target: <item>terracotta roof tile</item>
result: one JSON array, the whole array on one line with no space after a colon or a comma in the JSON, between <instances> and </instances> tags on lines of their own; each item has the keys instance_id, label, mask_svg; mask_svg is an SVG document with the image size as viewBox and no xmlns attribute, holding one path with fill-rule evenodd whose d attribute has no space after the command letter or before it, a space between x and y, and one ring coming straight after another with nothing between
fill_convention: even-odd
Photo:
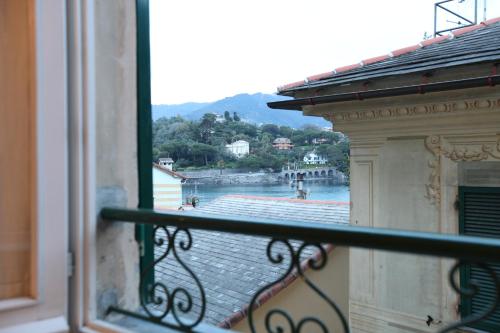
<instances>
[{"instance_id":1,"label":"terracotta roof tile","mask_svg":"<svg viewBox=\"0 0 500 333\"><path fill-rule=\"evenodd\" d=\"M387 55L383 55L375 57L374 57L363 60L362 59L362 64L365 65L367 65L375 63L381 61L386 60L391 56Z\"/></svg>"},{"instance_id":2,"label":"terracotta roof tile","mask_svg":"<svg viewBox=\"0 0 500 333\"><path fill-rule=\"evenodd\" d=\"M398 49L391 52L391 53L393 56L394 57L400 56L400 55L415 51L416 50L422 47L421 45L417 44L415 45L414 45Z\"/></svg>"},{"instance_id":3,"label":"terracotta roof tile","mask_svg":"<svg viewBox=\"0 0 500 333\"><path fill-rule=\"evenodd\" d=\"M300 80L302 81L299 81L291 83L284 85L283 86L278 89L280 90L284 90L300 86L304 85L307 82L304 80Z\"/></svg>"},{"instance_id":4,"label":"terracotta roof tile","mask_svg":"<svg viewBox=\"0 0 500 333\"><path fill-rule=\"evenodd\" d=\"M334 71L331 71L327 72L311 76L310 76L306 79L309 81L317 81L323 79L328 78L334 75L335 73Z\"/></svg>"},{"instance_id":5,"label":"terracotta roof tile","mask_svg":"<svg viewBox=\"0 0 500 333\"><path fill-rule=\"evenodd\" d=\"M279 201L283 202L296 203L304 205L350 205L350 202L346 202L330 200L308 200L292 198L275 197L261 196L246 195L234 194L230 194L225 196L222 198L229 199L233 198L240 199L258 200L267 201Z\"/></svg>"},{"instance_id":6,"label":"terracotta roof tile","mask_svg":"<svg viewBox=\"0 0 500 333\"><path fill-rule=\"evenodd\" d=\"M420 44L423 48L424 47L434 44L439 43L446 40L450 39L450 36L448 35L442 35L444 36L439 36L429 39L421 41Z\"/></svg>"},{"instance_id":7,"label":"terracotta roof tile","mask_svg":"<svg viewBox=\"0 0 500 333\"><path fill-rule=\"evenodd\" d=\"M500 22L500 17L496 17L498 18L494 18L484 21L485 22L481 22L486 25L490 25L495 23Z\"/></svg>"},{"instance_id":8,"label":"terracotta roof tile","mask_svg":"<svg viewBox=\"0 0 500 333\"><path fill-rule=\"evenodd\" d=\"M384 62L390 58L396 58L402 55L413 52L425 52L426 47L440 43L492 25L500 22L500 17L487 20L486 21L476 25L458 29L447 35L440 36L422 41L418 44L405 47L393 51L388 55L383 55L363 60L361 62L337 68L333 71L310 76L305 80L292 83L278 88L278 92L282 92L290 89L299 88L310 82L310 87L318 87L324 84L330 84L335 81L341 83L345 81L350 83L350 79L344 74L340 76L338 80L336 80L338 73L344 73L350 71L355 74L348 73L352 76L362 76L356 73L363 73L362 67L372 65L379 66L375 68L383 68ZM402 67L405 61L402 60L397 62L392 61L385 67L397 66ZM449 47L455 50L458 47L454 44L450 44L450 46L442 48L441 52L448 52ZM498 33L498 27L493 27L492 32ZM466 38L464 43L476 37L472 36L470 38ZM372 72L369 77L375 77L378 75ZM416 53L414 57L418 57L420 53ZM317 83L321 80L325 80L325 82ZM369 71L373 72L371 66ZM382 66L377 64L382 62ZM431 56L426 54L425 57ZM425 49L422 51L419 49Z\"/></svg>"},{"instance_id":9,"label":"terracotta roof tile","mask_svg":"<svg viewBox=\"0 0 500 333\"><path fill-rule=\"evenodd\" d=\"M354 64L353 64L345 66L340 67L335 69L336 72L338 73L347 71L353 69L361 67L362 66L358 63Z\"/></svg>"},{"instance_id":10,"label":"terracotta roof tile","mask_svg":"<svg viewBox=\"0 0 500 333\"><path fill-rule=\"evenodd\" d=\"M482 28L486 25L482 23L480 24L466 27L456 30L452 31L451 34L453 37L457 37L466 33Z\"/></svg>"}]
</instances>

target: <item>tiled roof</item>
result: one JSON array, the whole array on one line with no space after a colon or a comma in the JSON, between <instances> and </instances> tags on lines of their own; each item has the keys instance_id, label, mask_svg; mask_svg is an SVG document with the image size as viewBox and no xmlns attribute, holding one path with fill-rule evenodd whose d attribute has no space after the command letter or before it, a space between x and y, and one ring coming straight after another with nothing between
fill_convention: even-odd
<instances>
[{"instance_id":1,"label":"tiled roof","mask_svg":"<svg viewBox=\"0 0 500 333\"><path fill-rule=\"evenodd\" d=\"M287 251L284 245L278 243L272 250L285 255L285 262L279 265L272 264L266 256L266 248L271 238L198 230L191 230L193 245L189 251L177 250L180 257L200 280L206 293L207 307L204 322L224 327L231 327L246 316L249 302L258 289L277 280L287 269L286 257ZM312 201L265 197L228 195L216 199L202 207L186 212L186 214L199 215L226 216L245 218L267 218L276 221L293 221L305 223L312 222L349 224L349 203L330 201ZM173 260L164 260L156 266L155 274L157 281L161 281L172 288L179 286L185 288L194 298L194 313L199 313L200 296L193 279L181 265ZM275 285L260 296L258 301L261 305L295 280L297 276L296 271L281 284ZM307 248L303 254L304 261L318 254L317 249ZM324 244L325 250L331 251L333 246ZM300 242L290 241L294 247L298 248ZM161 255L162 247L155 250L157 256Z\"/></svg>"},{"instance_id":2,"label":"tiled roof","mask_svg":"<svg viewBox=\"0 0 500 333\"><path fill-rule=\"evenodd\" d=\"M273 142L273 144L281 144L279 143L290 144L291 142L291 140L287 138L283 138L282 137L275 139Z\"/></svg>"},{"instance_id":3,"label":"tiled roof","mask_svg":"<svg viewBox=\"0 0 500 333\"><path fill-rule=\"evenodd\" d=\"M200 214L206 216L207 214L216 215L229 215L237 217L253 217L282 220L287 221L325 223L349 223L349 202L344 202L321 200L308 200L268 197L253 196L245 195L226 195L215 200L210 203L191 212L193 214Z\"/></svg>"},{"instance_id":4,"label":"tiled roof","mask_svg":"<svg viewBox=\"0 0 500 333\"><path fill-rule=\"evenodd\" d=\"M453 31L448 35L425 40L417 44L398 49L383 55L363 60L357 63L337 68L331 71L311 76L303 80L278 87L278 92L282 94L291 93L297 90L320 87L333 84L340 84L350 82L425 71L441 68L488 61L500 60L500 18L488 20L477 25L467 27Z\"/></svg>"}]
</instances>

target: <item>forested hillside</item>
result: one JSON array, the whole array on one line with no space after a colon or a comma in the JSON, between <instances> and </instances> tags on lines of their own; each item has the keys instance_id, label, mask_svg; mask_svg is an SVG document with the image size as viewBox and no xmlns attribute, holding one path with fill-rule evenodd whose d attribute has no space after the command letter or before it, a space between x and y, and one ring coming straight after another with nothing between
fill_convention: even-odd
<instances>
[{"instance_id":1,"label":"forested hillside","mask_svg":"<svg viewBox=\"0 0 500 333\"><path fill-rule=\"evenodd\" d=\"M217 123L215 114L206 113L200 120L188 120L181 117L161 118L153 123L153 150L154 158L165 157L173 157L176 169L195 168L234 168L269 169L278 170L287 163L301 162L307 152L314 150L319 154L326 156L332 165L336 166L341 171L347 171L348 165L349 142L342 134L324 130L314 125L306 125L299 129L294 129L288 126L279 126L272 124L257 125L243 122L237 114L225 112L225 121ZM245 157L238 159L226 150L225 145L238 140L244 140L250 142L250 154ZM272 145L273 140L279 137L289 138L295 146L292 150L277 150ZM312 144L319 141L323 144Z\"/></svg>"}]
</instances>

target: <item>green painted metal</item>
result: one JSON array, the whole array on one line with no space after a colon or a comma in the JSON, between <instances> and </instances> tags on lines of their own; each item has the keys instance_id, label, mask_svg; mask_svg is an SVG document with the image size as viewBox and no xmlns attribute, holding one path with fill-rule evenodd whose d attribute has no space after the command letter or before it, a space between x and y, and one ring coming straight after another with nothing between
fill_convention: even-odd
<instances>
[{"instance_id":1,"label":"green painted metal","mask_svg":"<svg viewBox=\"0 0 500 333\"><path fill-rule=\"evenodd\" d=\"M150 63L149 0L136 0L136 20L137 28L136 32L137 42L137 92L138 154L139 194L139 208L153 208L152 154L152 131L151 98ZM138 225L136 228L136 238L140 245L141 258L140 262L141 270L150 265L154 260L154 247L152 241L153 229L153 225ZM142 288L141 293L142 293L154 284L154 272L150 272L141 283Z\"/></svg>"},{"instance_id":2,"label":"green painted metal","mask_svg":"<svg viewBox=\"0 0 500 333\"><path fill-rule=\"evenodd\" d=\"M500 188L496 187L481 187L461 186L459 189L459 232L462 236L466 234L466 219L465 215L466 201L466 194L500 194ZM464 318L473 315L472 303L472 299L463 295L461 295L460 312L462 318ZM460 284L464 287L468 285L471 278L471 265L463 265L460 269ZM498 332L500 329L500 325L497 325L483 321L470 325L474 328L491 332ZM477 258L484 262L486 258Z\"/></svg>"},{"instance_id":3,"label":"green painted metal","mask_svg":"<svg viewBox=\"0 0 500 333\"><path fill-rule=\"evenodd\" d=\"M161 320L156 319L152 319L144 314L126 310L114 306L110 306L107 310L107 314L114 313L122 314L123 315L134 318L157 325L162 326L166 328L165 332L178 332L201 333L235 333L237 332L224 328L219 328L219 327L203 323L201 323L194 328L185 328L181 327L172 320L173 319L168 317ZM141 328L148 329L148 326L141 326ZM159 331L156 329L151 329L151 331L155 332Z\"/></svg>"},{"instance_id":4,"label":"green painted metal","mask_svg":"<svg viewBox=\"0 0 500 333\"><path fill-rule=\"evenodd\" d=\"M331 243L340 246L344 245L354 247L375 249L443 257L495 262L500 262L500 240L487 238L412 231L337 225L329 225L318 223L287 222L253 218L251 221L239 218L205 217L189 215L188 213L171 213L142 209L131 209L105 208L100 212L103 219L109 220L194 229L222 231L226 232L253 235L275 237L283 239L289 239L304 240L310 242Z\"/></svg>"}]
</instances>

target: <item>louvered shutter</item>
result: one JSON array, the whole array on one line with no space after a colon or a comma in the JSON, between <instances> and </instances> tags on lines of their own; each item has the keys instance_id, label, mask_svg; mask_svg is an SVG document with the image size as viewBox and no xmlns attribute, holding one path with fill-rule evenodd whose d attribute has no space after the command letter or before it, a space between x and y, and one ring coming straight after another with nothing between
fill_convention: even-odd
<instances>
[{"instance_id":1,"label":"louvered shutter","mask_svg":"<svg viewBox=\"0 0 500 333\"><path fill-rule=\"evenodd\" d=\"M500 238L500 188L480 187L460 187L460 232L465 235L494 238ZM467 282L472 279L478 282L481 286L480 291L476 296L470 299L464 297L462 300L462 317L482 313L493 302L500 300L496 299L494 282L492 280L490 274L477 266L473 265L463 268L461 274L462 286L467 286ZM472 325L473 327L491 332L500 332L500 306L497 306L495 313L479 323ZM488 264L496 273L500 279L500 264L493 264Z\"/></svg>"}]
</instances>

